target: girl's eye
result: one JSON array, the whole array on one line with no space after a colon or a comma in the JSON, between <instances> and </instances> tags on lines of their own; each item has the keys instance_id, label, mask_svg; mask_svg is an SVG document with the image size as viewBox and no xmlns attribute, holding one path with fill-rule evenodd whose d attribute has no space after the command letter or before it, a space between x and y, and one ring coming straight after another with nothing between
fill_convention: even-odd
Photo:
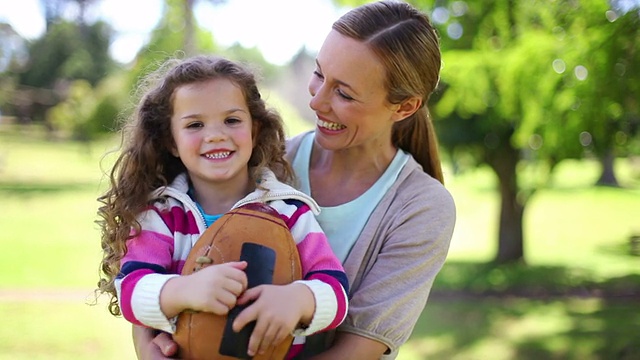
<instances>
[{"instance_id":1,"label":"girl's eye","mask_svg":"<svg viewBox=\"0 0 640 360\"><path fill-rule=\"evenodd\" d=\"M225 123L230 125L237 124L242 122L242 120L238 118L227 118L226 120L225 118Z\"/></svg>"},{"instance_id":2,"label":"girl's eye","mask_svg":"<svg viewBox=\"0 0 640 360\"><path fill-rule=\"evenodd\" d=\"M204 125L200 122L192 122L187 124L186 128L193 129L202 127Z\"/></svg>"}]
</instances>

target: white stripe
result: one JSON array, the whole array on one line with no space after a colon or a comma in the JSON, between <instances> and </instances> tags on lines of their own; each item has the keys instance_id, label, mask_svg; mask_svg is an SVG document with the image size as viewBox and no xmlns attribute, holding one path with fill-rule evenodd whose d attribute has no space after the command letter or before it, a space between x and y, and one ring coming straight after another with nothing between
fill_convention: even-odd
<instances>
[{"instance_id":1,"label":"white stripe","mask_svg":"<svg viewBox=\"0 0 640 360\"><path fill-rule=\"evenodd\" d=\"M307 336L324 329L331 324L336 317L338 306L335 292L331 286L323 281L314 279L315 280L299 280L294 282L304 284L309 287L313 294L315 299L315 312L312 320L307 329L296 329L293 333L294 336Z\"/></svg>"}]
</instances>

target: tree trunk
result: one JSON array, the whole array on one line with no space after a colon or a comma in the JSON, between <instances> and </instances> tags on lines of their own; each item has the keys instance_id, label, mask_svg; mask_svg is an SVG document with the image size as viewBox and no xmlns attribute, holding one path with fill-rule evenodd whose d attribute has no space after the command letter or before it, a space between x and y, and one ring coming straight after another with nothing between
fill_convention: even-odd
<instances>
[{"instance_id":1,"label":"tree trunk","mask_svg":"<svg viewBox=\"0 0 640 360\"><path fill-rule=\"evenodd\" d=\"M494 171L498 177L501 201L500 211L498 241L498 251L494 262L499 263L524 262L524 253L523 246L524 242L523 227L524 199L518 199L517 165L520 158L519 152L510 145L507 139L506 144L501 144L500 148L493 150L488 158L488 163Z\"/></svg>"},{"instance_id":2,"label":"tree trunk","mask_svg":"<svg viewBox=\"0 0 640 360\"><path fill-rule=\"evenodd\" d=\"M599 157L600 162L602 166L602 170L601 175L598 181L596 185L605 186L619 187L619 184L615 175L614 166L615 157L613 149L609 149L605 154Z\"/></svg>"},{"instance_id":3,"label":"tree trunk","mask_svg":"<svg viewBox=\"0 0 640 360\"><path fill-rule=\"evenodd\" d=\"M184 39L183 50L187 56L192 56L196 54L196 32L194 18L194 0L184 0L183 4L184 18Z\"/></svg>"}]
</instances>

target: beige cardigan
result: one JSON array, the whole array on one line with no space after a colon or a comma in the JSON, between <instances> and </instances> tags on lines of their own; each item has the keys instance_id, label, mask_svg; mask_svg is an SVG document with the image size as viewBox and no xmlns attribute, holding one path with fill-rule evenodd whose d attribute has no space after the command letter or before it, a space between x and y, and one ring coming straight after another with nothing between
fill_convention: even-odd
<instances>
[{"instance_id":1,"label":"beige cardigan","mask_svg":"<svg viewBox=\"0 0 640 360\"><path fill-rule=\"evenodd\" d=\"M396 181L377 205L343 265L349 280L350 288L350 300L347 318L337 330L352 333L384 343L391 351L381 359L396 359L399 347L407 341L426 303L434 280L443 265L447 255L456 219L456 212L453 198L442 184L424 172L419 164L411 157L400 173ZM322 350L331 340L331 334L318 334L307 338L304 358ZM292 163L304 133L289 140L287 144L287 156Z\"/></svg>"}]
</instances>

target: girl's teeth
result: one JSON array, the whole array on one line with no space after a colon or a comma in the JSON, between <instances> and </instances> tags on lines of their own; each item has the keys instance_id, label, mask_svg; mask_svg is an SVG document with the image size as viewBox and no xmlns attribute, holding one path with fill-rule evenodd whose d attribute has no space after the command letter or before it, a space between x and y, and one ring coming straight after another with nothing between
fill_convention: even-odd
<instances>
[{"instance_id":1,"label":"girl's teeth","mask_svg":"<svg viewBox=\"0 0 640 360\"><path fill-rule=\"evenodd\" d=\"M205 155L205 157L212 159L220 159L228 157L230 154L230 152L219 152L217 153L210 153Z\"/></svg>"},{"instance_id":2,"label":"girl's teeth","mask_svg":"<svg viewBox=\"0 0 640 360\"><path fill-rule=\"evenodd\" d=\"M317 119L317 125L324 128L331 130L341 130L347 127L345 126L337 123L329 122Z\"/></svg>"}]
</instances>

